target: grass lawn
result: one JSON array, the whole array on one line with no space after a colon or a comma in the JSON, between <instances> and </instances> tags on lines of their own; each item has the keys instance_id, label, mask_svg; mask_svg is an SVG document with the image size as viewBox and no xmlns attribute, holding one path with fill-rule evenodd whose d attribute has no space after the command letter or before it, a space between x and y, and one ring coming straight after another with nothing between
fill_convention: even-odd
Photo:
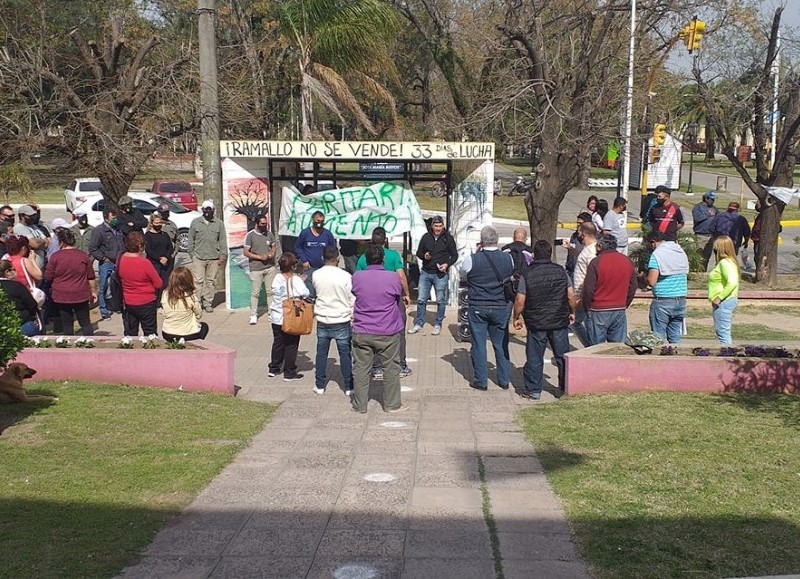
<instances>
[{"instance_id":1,"label":"grass lawn","mask_svg":"<svg viewBox=\"0 0 800 579\"><path fill-rule=\"evenodd\" d=\"M709 578L790 574L800 570L800 498L797 493L800 464L800 396L706 395L675 393L642 393L565 398L558 403L537 406L521 412L521 419L554 488L563 501L585 558L600 578Z\"/></svg>"},{"instance_id":2,"label":"grass lawn","mask_svg":"<svg viewBox=\"0 0 800 579\"><path fill-rule=\"evenodd\" d=\"M53 404L0 405L0 488L4 489L0 502L0 560L3 566L0 577L109 577L134 560L137 552L147 545L169 517L179 513L206 484L242 449L272 415L275 407L216 395L71 382L36 384L28 391L58 395L59 401Z\"/></svg>"}]
</instances>

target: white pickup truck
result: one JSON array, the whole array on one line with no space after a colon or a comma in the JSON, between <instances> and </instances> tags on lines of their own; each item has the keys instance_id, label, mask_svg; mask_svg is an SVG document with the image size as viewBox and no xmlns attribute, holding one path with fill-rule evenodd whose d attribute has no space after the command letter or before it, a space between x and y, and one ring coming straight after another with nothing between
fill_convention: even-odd
<instances>
[{"instance_id":1,"label":"white pickup truck","mask_svg":"<svg viewBox=\"0 0 800 579\"><path fill-rule=\"evenodd\" d=\"M93 177L89 178L75 178L64 191L65 203L66 211L70 213L79 205L85 201L89 196L98 194L101 188L100 178Z\"/></svg>"}]
</instances>

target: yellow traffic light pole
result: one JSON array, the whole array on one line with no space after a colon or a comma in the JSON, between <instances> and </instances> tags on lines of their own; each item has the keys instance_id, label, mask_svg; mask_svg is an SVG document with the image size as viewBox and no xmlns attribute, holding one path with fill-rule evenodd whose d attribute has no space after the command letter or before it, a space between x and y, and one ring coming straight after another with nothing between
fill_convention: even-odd
<instances>
[{"instance_id":1,"label":"yellow traffic light pole","mask_svg":"<svg viewBox=\"0 0 800 579\"><path fill-rule=\"evenodd\" d=\"M648 135L644 142L642 161L641 194L641 204L643 205L647 195L648 185L648 167L650 154L649 145L650 132L649 111L649 104L654 85L656 72L666 59L672 49L679 40L683 40L690 54L691 52L699 50L705 32L706 24L695 16L689 24L678 32L670 41L667 48L657 63L650 70L647 81L647 98L644 113L645 134ZM657 158L654 154L654 163L660 156L660 147L664 142L666 131L666 125L658 123L653 127L654 151L659 151Z\"/></svg>"}]
</instances>

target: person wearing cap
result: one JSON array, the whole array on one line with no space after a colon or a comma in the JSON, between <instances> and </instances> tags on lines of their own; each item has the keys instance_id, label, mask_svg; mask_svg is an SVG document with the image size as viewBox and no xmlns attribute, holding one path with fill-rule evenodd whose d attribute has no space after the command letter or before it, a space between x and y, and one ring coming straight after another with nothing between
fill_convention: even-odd
<instances>
[{"instance_id":1,"label":"person wearing cap","mask_svg":"<svg viewBox=\"0 0 800 579\"><path fill-rule=\"evenodd\" d=\"M170 220L170 210L168 204L162 202L157 206L156 211L161 217L163 225L162 231L168 235L173 245L173 262L180 248L178 237L178 228L174 221Z\"/></svg>"},{"instance_id":2,"label":"person wearing cap","mask_svg":"<svg viewBox=\"0 0 800 579\"><path fill-rule=\"evenodd\" d=\"M125 250L124 238L118 226L119 222L116 211L109 209L103 209L104 222L95 228L92 232L89 243L89 255L98 262L99 289L98 294L99 309L102 319L107 319L111 318L111 312L107 309L105 301L105 290L109 277L116 268L116 264L119 257Z\"/></svg>"},{"instance_id":3,"label":"person wearing cap","mask_svg":"<svg viewBox=\"0 0 800 579\"><path fill-rule=\"evenodd\" d=\"M418 287L418 296L416 317L414 326L407 332L414 335L423 328L425 322L427 301L430 295L431 287L435 289L437 301L437 310L432 335L440 335L444 319L447 300L449 277L449 268L458 260L458 251L453 237L445 230L443 217L437 215L432 218L430 231L425 233L421 239L416 255L422 262Z\"/></svg>"},{"instance_id":4,"label":"person wearing cap","mask_svg":"<svg viewBox=\"0 0 800 579\"><path fill-rule=\"evenodd\" d=\"M75 247L85 253L89 254L89 245L94 227L89 224L88 220L88 216L85 209L81 208L76 210L75 215L76 221L74 225L72 225L71 230L75 237Z\"/></svg>"},{"instance_id":5,"label":"person wearing cap","mask_svg":"<svg viewBox=\"0 0 800 579\"><path fill-rule=\"evenodd\" d=\"M215 283L219 267L224 265L227 254L227 242L224 224L221 219L215 217L215 208L212 200L208 199L201 204L202 217L195 218L191 224L188 239L188 252L192 258L192 267L195 278L195 294L197 301L206 312L213 312L213 300L216 292Z\"/></svg>"},{"instance_id":6,"label":"person wearing cap","mask_svg":"<svg viewBox=\"0 0 800 579\"><path fill-rule=\"evenodd\" d=\"M703 271L706 271L713 249L713 238L711 234L711 229L712 223L718 212L717 208L714 206L716 195L714 191L708 191L702 198L701 202L697 203L692 209L693 225L693 230L696 241L696 246L701 249L701 253L703 260Z\"/></svg>"},{"instance_id":7,"label":"person wearing cap","mask_svg":"<svg viewBox=\"0 0 800 579\"><path fill-rule=\"evenodd\" d=\"M671 200L671 192L665 185L660 185L655 188L656 198L656 205L651 209L649 221L652 230L657 230L663 232L667 241L677 241L677 233L684 225L684 219L680 207Z\"/></svg>"},{"instance_id":8,"label":"person wearing cap","mask_svg":"<svg viewBox=\"0 0 800 579\"><path fill-rule=\"evenodd\" d=\"M740 205L736 202L730 202L726 212L718 214L714 219L711 226L711 233L714 238L725 236L730 237L733 243L735 254L738 255L740 248L743 247L747 248L751 233L751 230L747 219L739 213Z\"/></svg>"},{"instance_id":9,"label":"person wearing cap","mask_svg":"<svg viewBox=\"0 0 800 579\"><path fill-rule=\"evenodd\" d=\"M49 244L47 236L35 225L36 221L37 211L30 205L21 205L17 211L19 219L19 221L14 227L13 232L17 235L22 235L29 239L29 246L34 255L37 266L43 270L45 263L45 251Z\"/></svg>"},{"instance_id":10,"label":"person wearing cap","mask_svg":"<svg viewBox=\"0 0 800 579\"><path fill-rule=\"evenodd\" d=\"M16 215L13 208L9 205L0 206L0 220L4 221L8 223L13 227L15 223L15 219Z\"/></svg>"},{"instance_id":11,"label":"person wearing cap","mask_svg":"<svg viewBox=\"0 0 800 579\"><path fill-rule=\"evenodd\" d=\"M51 228L53 232L46 254L46 259L49 261L53 254L57 252L62 247L57 236L59 230L71 229L71 224L62 218L55 218L51 223Z\"/></svg>"},{"instance_id":12,"label":"person wearing cap","mask_svg":"<svg viewBox=\"0 0 800 579\"><path fill-rule=\"evenodd\" d=\"M133 208L133 201L131 197L127 195L123 195L118 201L118 205L119 211L117 215L118 219L118 227L123 237L132 231L137 231L142 232L148 225L147 219L142 212L138 209Z\"/></svg>"}]
</instances>

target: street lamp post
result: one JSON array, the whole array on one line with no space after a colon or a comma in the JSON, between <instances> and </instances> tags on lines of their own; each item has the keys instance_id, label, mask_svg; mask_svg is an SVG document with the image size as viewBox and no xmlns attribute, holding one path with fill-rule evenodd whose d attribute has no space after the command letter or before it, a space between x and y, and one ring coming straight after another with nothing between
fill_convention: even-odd
<instances>
[{"instance_id":1,"label":"street lamp post","mask_svg":"<svg viewBox=\"0 0 800 579\"><path fill-rule=\"evenodd\" d=\"M690 123L687 128L688 143L690 148L690 163L687 190L687 194L692 194L693 160L694 156L694 152L697 136L698 125L694 123Z\"/></svg>"}]
</instances>

